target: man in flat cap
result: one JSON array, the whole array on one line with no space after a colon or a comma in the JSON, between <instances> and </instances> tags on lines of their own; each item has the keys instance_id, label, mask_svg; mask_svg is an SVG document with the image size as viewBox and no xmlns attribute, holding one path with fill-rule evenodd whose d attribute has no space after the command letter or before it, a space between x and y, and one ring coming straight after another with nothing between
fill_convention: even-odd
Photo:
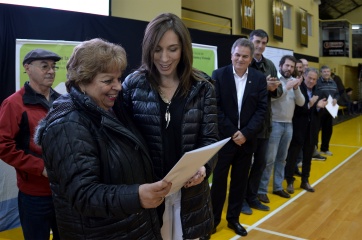
<instances>
[{"instance_id":1,"label":"man in flat cap","mask_svg":"<svg viewBox=\"0 0 362 240\"><path fill-rule=\"evenodd\" d=\"M0 159L15 168L17 176L17 185L19 189L18 200L18 206L20 221L25 239L49 240L50 234L50 230L52 230L54 240L59 239L53 203L47 174L42 157L42 149L33 142L33 135L36 127L41 119L45 117L54 100L60 95L51 88L54 81L56 69L57 71L56 62L62 58L55 53L42 49L35 49L26 54L23 63L24 68L29 77L29 81L26 82L22 88L3 101L0 111Z\"/></svg>"}]
</instances>

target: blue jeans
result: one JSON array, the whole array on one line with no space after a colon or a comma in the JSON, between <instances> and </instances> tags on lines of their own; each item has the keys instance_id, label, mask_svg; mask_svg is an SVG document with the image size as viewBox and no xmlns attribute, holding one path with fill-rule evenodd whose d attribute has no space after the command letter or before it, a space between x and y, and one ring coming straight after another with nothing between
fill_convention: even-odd
<instances>
[{"instance_id":1,"label":"blue jeans","mask_svg":"<svg viewBox=\"0 0 362 240\"><path fill-rule=\"evenodd\" d=\"M25 240L49 240L50 236L50 230L54 231L53 232L53 240L59 240L59 234L56 222L55 212L53 202L51 196L32 196L19 191L18 198L19 215L23 233Z\"/></svg>"},{"instance_id":2,"label":"blue jeans","mask_svg":"<svg viewBox=\"0 0 362 240\"><path fill-rule=\"evenodd\" d=\"M268 190L268 186L273 168L274 166L273 183L273 191L279 191L283 189L282 184L284 177L284 171L288 150L292 137L293 132L293 128L292 123L276 122L272 121L272 131L269 139L267 151L267 161L266 166L263 173L259 187L258 194L267 194Z\"/></svg>"}]
</instances>

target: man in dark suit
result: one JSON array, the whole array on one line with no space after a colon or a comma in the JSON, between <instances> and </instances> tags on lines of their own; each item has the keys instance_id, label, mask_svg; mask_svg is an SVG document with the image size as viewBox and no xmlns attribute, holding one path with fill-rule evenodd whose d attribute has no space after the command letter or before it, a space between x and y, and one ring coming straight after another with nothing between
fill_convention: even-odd
<instances>
[{"instance_id":1,"label":"man in dark suit","mask_svg":"<svg viewBox=\"0 0 362 240\"><path fill-rule=\"evenodd\" d=\"M228 227L232 229L239 235L246 236L247 232L239 222L239 217L247 185L252 156L255 147L257 134L261 130L267 111L267 86L266 77L260 72L248 66L252 60L254 49L253 43L247 39L241 38L236 40L232 47L231 56L232 64L215 70L212 74L212 78L216 81L215 86L218 109L218 119L220 140L231 136L232 138L220 151L217 165L213 173L213 181L211 191L211 195L213 207L215 231L217 225L220 223L223 206L226 198L228 173L231 165L229 197L227 213L226 218L228 222Z\"/></svg>"},{"instance_id":2,"label":"man in dark suit","mask_svg":"<svg viewBox=\"0 0 362 240\"><path fill-rule=\"evenodd\" d=\"M312 156L318 135L320 119L320 114L327 103L326 98L320 99L318 97L315 86L318 78L318 70L314 68L307 68L304 73L304 81L300 84L300 89L306 100L303 106L296 106L294 112L292 121L293 123L293 136L288 151L285 169L285 178L287 182L287 192L291 194L294 193L294 188L293 183L295 179L293 176L295 169L296 160L301 149L303 153L301 183L300 187L310 192L315 192L314 188L309 184L309 180Z\"/></svg>"}]
</instances>

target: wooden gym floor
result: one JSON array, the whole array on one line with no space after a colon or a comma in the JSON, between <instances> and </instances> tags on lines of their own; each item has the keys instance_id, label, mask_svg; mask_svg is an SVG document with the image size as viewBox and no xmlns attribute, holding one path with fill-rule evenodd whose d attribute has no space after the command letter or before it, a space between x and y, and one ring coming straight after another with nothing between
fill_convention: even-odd
<instances>
[{"instance_id":1,"label":"wooden gym floor","mask_svg":"<svg viewBox=\"0 0 362 240\"><path fill-rule=\"evenodd\" d=\"M330 149L334 156L327 156L327 161L312 161L310 182L316 191L312 193L299 189L300 178L296 177L294 185L296 191L291 198L287 199L271 194L272 189L270 184L268 197L272 203L267 204L271 209L268 213L253 209L253 215L240 214L240 223L248 230L248 236L243 237L254 240L265 240L310 239L347 240L362 239L362 135L362 115L333 126L333 133L330 144ZM225 212L223 212L223 219L211 239L223 240L230 239L234 240L243 238L234 233L231 229L227 228L227 223L225 219ZM283 187L286 188L286 182Z\"/></svg>"},{"instance_id":2,"label":"wooden gym floor","mask_svg":"<svg viewBox=\"0 0 362 240\"><path fill-rule=\"evenodd\" d=\"M270 212L265 212L253 209L253 215L240 214L240 221L248 232L248 236L243 238L255 240L282 240L293 239L297 240L307 239L350 240L362 238L362 132L362 115L334 126L330 146L333 156L328 156L327 161L312 161L312 166L310 182L317 192L310 193L300 189L300 177L295 182L295 192L290 199L285 199L270 193L271 189L269 186ZM222 221L217 228L217 232L212 236L211 240L242 239L228 228L224 212ZM18 240L23 239L20 227L0 233L0 240Z\"/></svg>"}]
</instances>

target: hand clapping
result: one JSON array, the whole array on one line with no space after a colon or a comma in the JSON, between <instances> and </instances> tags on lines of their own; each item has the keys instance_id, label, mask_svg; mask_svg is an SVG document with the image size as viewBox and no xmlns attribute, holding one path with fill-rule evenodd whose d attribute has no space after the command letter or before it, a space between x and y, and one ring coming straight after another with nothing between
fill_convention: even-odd
<instances>
[{"instance_id":1,"label":"hand clapping","mask_svg":"<svg viewBox=\"0 0 362 240\"><path fill-rule=\"evenodd\" d=\"M280 83L280 81L275 77L271 77L271 75L269 75L266 77L267 83L267 90L269 91L273 91L277 89Z\"/></svg>"},{"instance_id":2,"label":"hand clapping","mask_svg":"<svg viewBox=\"0 0 362 240\"><path fill-rule=\"evenodd\" d=\"M289 80L288 80L286 84L286 89L288 90L293 89L291 88L297 89L300 83L300 79L296 78L295 79Z\"/></svg>"}]
</instances>

